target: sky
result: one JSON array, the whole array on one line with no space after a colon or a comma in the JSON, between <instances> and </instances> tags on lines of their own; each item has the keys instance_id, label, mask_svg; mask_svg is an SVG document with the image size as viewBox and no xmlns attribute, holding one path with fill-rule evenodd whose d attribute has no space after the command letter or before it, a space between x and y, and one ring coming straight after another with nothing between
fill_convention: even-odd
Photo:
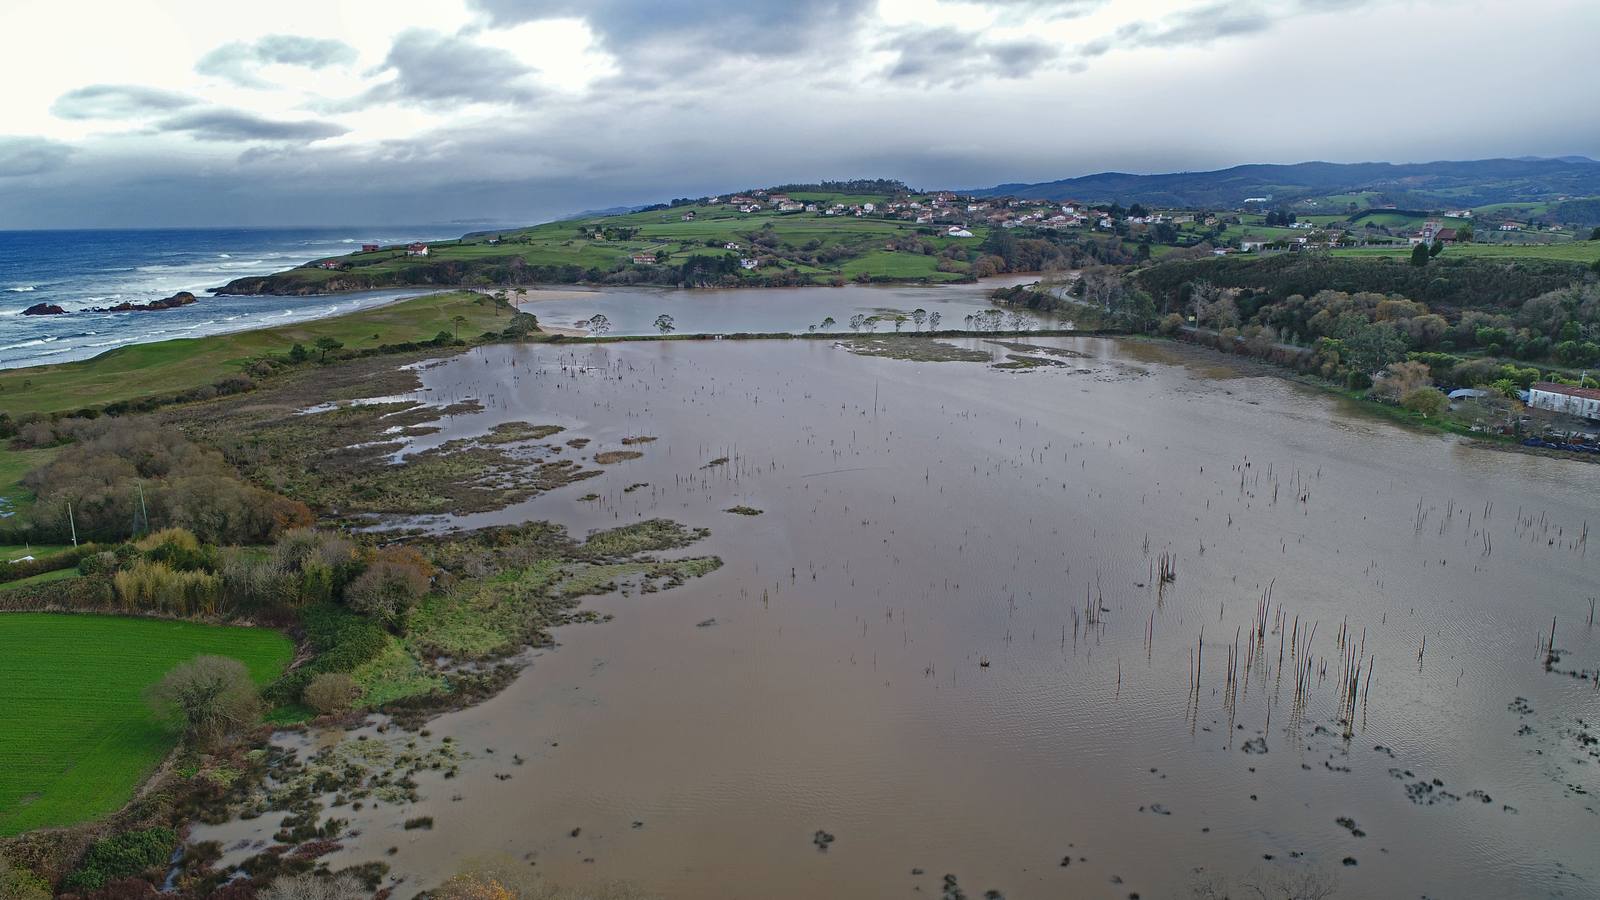
<instances>
[{"instance_id":1,"label":"sky","mask_svg":"<svg viewBox=\"0 0 1600 900\"><path fill-rule=\"evenodd\" d=\"M1107 171L1191 171L1258 162L1469 159L1508 156L1600 155L1594 86L1600 83L1600 3L1592 0L397 0L276 0L266 3L5 0L4 116L0 118L0 228L150 227L536 222L579 211L778 184L861 177L897 178L926 189L1043 181Z\"/></svg>"}]
</instances>

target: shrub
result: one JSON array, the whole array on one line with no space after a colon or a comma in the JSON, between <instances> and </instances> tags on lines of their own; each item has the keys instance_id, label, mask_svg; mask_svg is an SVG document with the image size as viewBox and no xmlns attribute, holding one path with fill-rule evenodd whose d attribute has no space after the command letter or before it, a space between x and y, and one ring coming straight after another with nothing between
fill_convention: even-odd
<instances>
[{"instance_id":1,"label":"shrub","mask_svg":"<svg viewBox=\"0 0 1600 900\"><path fill-rule=\"evenodd\" d=\"M97 545L86 544L75 548L71 548L23 562L0 561L0 582L12 581L48 572L71 568L80 564L81 560L95 554L100 549Z\"/></svg>"},{"instance_id":2,"label":"shrub","mask_svg":"<svg viewBox=\"0 0 1600 900\"><path fill-rule=\"evenodd\" d=\"M98 841L91 846L77 867L65 880L64 887L75 889L97 889L114 880L139 874L167 863L179 838L172 829L157 827L126 832Z\"/></svg>"},{"instance_id":3,"label":"shrub","mask_svg":"<svg viewBox=\"0 0 1600 900\"><path fill-rule=\"evenodd\" d=\"M431 568L416 550L404 547L392 547L382 550L365 571L345 588L344 597L350 607L377 620L396 626L402 624L406 613L416 601L426 594L431 580Z\"/></svg>"},{"instance_id":4,"label":"shrub","mask_svg":"<svg viewBox=\"0 0 1600 900\"><path fill-rule=\"evenodd\" d=\"M116 594L110 578L98 576L86 576L25 585L0 591L0 610L107 610L116 607Z\"/></svg>"},{"instance_id":5,"label":"shrub","mask_svg":"<svg viewBox=\"0 0 1600 900\"><path fill-rule=\"evenodd\" d=\"M216 615L221 594L221 579L206 572L194 571L176 571L163 562L140 562L130 568L116 573L113 578L118 598L126 611L155 611L179 616Z\"/></svg>"},{"instance_id":6,"label":"shrub","mask_svg":"<svg viewBox=\"0 0 1600 900\"><path fill-rule=\"evenodd\" d=\"M49 900L51 894L47 882L26 869L12 864L3 857L0 857L0 898L7 900Z\"/></svg>"},{"instance_id":7,"label":"shrub","mask_svg":"<svg viewBox=\"0 0 1600 900\"><path fill-rule=\"evenodd\" d=\"M238 730L253 724L259 716L260 706L256 691L243 664L237 660L218 656L199 656L173 668L150 690L149 699L157 714L181 726L187 735L203 746L210 746L220 742Z\"/></svg>"},{"instance_id":8,"label":"shrub","mask_svg":"<svg viewBox=\"0 0 1600 900\"><path fill-rule=\"evenodd\" d=\"M1418 387L1402 396L1400 402L1403 407L1426 417L1438 415L1444 408L1447 401L1445 395L1431 387Z\"/></svg>"},{"instance_id":9,"label":"shrub","mask_svg":"<svg viewBox=\"0 0 1600 900\"><path fill-rule=\"evenodd\" d=\"M258 900L364 900L371 895L371 891L366 890L357 878L350 874L323 875L313 870L296 875L281 877L273 881L271 885L257 893Z\"/></svg>"},{"instance_id":10,"label":"shrub","mask_svg":"<svg viewBox=\"0 0 1600 900\"><path fill-rule=\"evenodd\" d=\"M361 694L360 685L348 674L341 672L325 672L314 676L304 690L302 695L306 704L324 715L347 711Z\"/></svg>"}]
</instances>

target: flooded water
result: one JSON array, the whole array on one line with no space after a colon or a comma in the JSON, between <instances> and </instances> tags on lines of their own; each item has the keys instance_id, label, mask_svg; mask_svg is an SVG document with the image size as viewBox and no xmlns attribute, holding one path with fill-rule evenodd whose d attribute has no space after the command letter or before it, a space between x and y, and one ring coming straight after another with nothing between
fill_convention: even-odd
<instances>
[{"instance_id":1,"label":"flooded water","mask_svg":"<svg viewBox=\"0 0 1600 900\"><path fill-rule=\"evenodd\" d=\"M566 627L502 695L429 724L473 755L453 781L422 774L419 804L339 813L359 832L330 863L387 860L405 897L440 881L473 856L524 858L557 883L624 878L668 898L940 896L948 872L970 897L1175 897L1208 873L1237 879L1310 869L1338 880L1338 897L1598 896L1600 689L1563 671L1600 669L1600 640L1587 622L1600 563L1587 557L1586 529L1600 495L1600 466L1487 450L1365 418L1310 390L1161 345L1066 338L1033 340L1063 365L1004 372L982 363L860 357L822 340L486 347L422 370L428 400L480 399L484 412L457 417L428 443L479 433L502 421L567 424L592 456L635 434L655 436L642 458L507 511L433 523L438 527L549 518L580 532L661 515L713 531L692 553L719 553L726 566L673 591L591 601L614 622ZM1345 653L1363 665L1347 739L1339 694ZM272 831L260 819L195 834L231 840ZM1176 581L1158 584L1162 555L1176 559ZM435 818L431 832L401 828L417 814ZM1271 591L1255 654L1249 635ZM1558 660L1544 669L1552 617ZM740 503L763 511L748 518L723 511ZM819 828L836 837L823 851L812 840ZM1015 352L977 339L967 349Z\"/></svg>"},{"instance_id":2,"label":"flooded water","mask_svg":"<svg viewBox=\"0 0 1600 900\"><path fill-rule=\"evenodd\" d=\"M530 296L542 298L522 304L522 310L536 314L542 324L576 328L598 313L609 319L611 335L658 334L655 322L663 314L671 316L677 333L804 333L830 316L836 321L830 330L847 334L852 315L910 314L917 309L939 313L941 329L970 328L963 318L995 308L987 297L997 288L1038 281L1038 275L989 278L977 283L936 286L850 284L835 288L797 288L679 289L644 287L535 291ZM1061 327L1053 318L1022 312L1031 321ZM879 322L878 332L894 332L892 322ZM909 320L902 327L907 334L917 329Z\"/></svg>"}]
</instances>

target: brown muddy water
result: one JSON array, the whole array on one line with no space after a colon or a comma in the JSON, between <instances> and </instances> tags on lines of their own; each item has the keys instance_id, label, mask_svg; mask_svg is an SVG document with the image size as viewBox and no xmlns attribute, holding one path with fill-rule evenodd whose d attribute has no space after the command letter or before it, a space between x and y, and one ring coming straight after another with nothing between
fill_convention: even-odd
<instances>
[{"instance_id":1,"label":"brown muddy water","mask_svg":"<svg viewBox=\"0 0 1600 900\"><path fill-rule=\"evenodd\" d=\"M970 897L1183 897L1197 877L1316 869L1337 879L1339 897L1595 897L1600 890L1600 690L1566 671L1600 669L1600 640L1587 622L1600 562L1587 556L1586 527L1600 512L1600 466L1481 449L1352 414L1325 395L1166 345L1066 338L1033 340L1062 365L1003 371L975 361L931 362L857 355L822 340L482 348L422 370L428 402L478 398L486 411L454 418L428 445L515 421L566 424L593 455L638 434L659 438L601 476L497 513L426 523L439 528L547 518L580 532L661 515L713 531L692 553L719 553L726 566L673 591L593 600L613 622L565 627L499 697L429 723L472 755L456 779L420 775L422 801L407 806L333 810L359 831L329 863L387 860L403 897L438 883L474 856L523 858L556 883L624 878L665 897L939 897L948 872ZM272 833L269 819L196 831L229 844ZM1345 653L1363 665L1347 736L1340 687ZM962 345L1001 358L1017 351L974 339ZM1162 556L1176 560L1176 581L1158 585ZM402 821L432 815L433 830L403 830ZM1544 668L1552 617L1557 661ZM812 840L819 828L836 837L823 851Z\"/></svg>"}]
</instances>

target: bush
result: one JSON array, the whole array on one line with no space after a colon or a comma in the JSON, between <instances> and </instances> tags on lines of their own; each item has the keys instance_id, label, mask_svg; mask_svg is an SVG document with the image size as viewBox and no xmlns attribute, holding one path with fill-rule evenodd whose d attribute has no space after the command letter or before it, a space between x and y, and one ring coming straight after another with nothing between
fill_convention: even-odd
<instances>
[{"instance_id":1,"label":"bush","mask_svg":"<svg viewBox=\"0 0 1600 900\"><path fill-rule=\"evenodd\" d=\"M0 610L12 611L33 610L108 610L116 607L116 595L111 579L99 576L89 576L49 581L0 590Z\"/></svg>"},{"instance_id":2,"label":"bush","mask_svg":"<svg viewBox=\"0 0 1600 900\"><path fill-rule=\"evenodd\" d=\"M266 698L276 703L289 703L301 698L304 691L318 674L326 672L349 672L380 655L389 645L390 637L382 626L333 603L323 603L307 607L300 616L307 637L317 655L307 664L286 674L266 690Z\"/></svg>"},{"instance_id":3,"label":"bush","mask_svg":"<svg viewBox=\"0 0 1600 900\"><path fill-rule=\"evenodd\" d=\"M1444 408L1447 402L1445 395L1431 387L1419 387L1402 396L1400 402L1402 407L1411 411L1419 413L1425 417L1437 416Z\"/></svg>"},{"instance_id":4,"label":"bush","mask_svg":"<svg viewBox=\"0 0 1600 900\"><path fill-rule=\"evenodd\" d=\"M402 626L406 614L414 603L427 593L431 579L431 568L416 550L404 547L393 547L382 550L365 571L345 588L344 599L352 609L393 626Z\"/></svg>"},{"instance_id":5,"label":"bush","mask_svg":"<svg viewBox=\"0 0 1600 900\"><path fill-rule=\"evenodd\" d=\"M271 885L257 894L258 900L363 900L371 896L371 891L366 890L357 878L350 874L325 875L312 871L292 876L284 876L273 881Z\"/></svg>"},{"instance_id":6,"label":"bush","mask_svg":"<svg viewBox=\"0 0 1600 900\"><path fill-rule=\"evenodd\" d=\"M113 578L118 598L125 610L161 612L178 616L213 615L217 613L221 591L221 579L206 572L194 571L176 571L164 563L141 561L129 569L117 572Z\"/></svg>"},{"instance_id":7,"label":"bush","mask_svg":"<svg viewBox=\"0 0 1600 900\"><path fill-rule=\"evenodd\" d=\"M352 676L342 672L324 672L313 677L302 693L305 703L319 712L325 714L341 713L349 710L362 691L360 686Z\"/></svg>"},{"instance_id":8,"label":"bush","mask_svg":"<svg viewBox=\"0 0 1600 900\"><path fill-rule=\"evenodd\" d=\"M173 668L150 690L149 699L157 714L181 726L189 737L203 746L215 745L237 731L255 723L260 713L260 705L255 688L244 665L237 660L219 656L200 656Z\"/></svg>"},{"instance_id":9,"label":"bush","mask_svg":"<svg viewBox=\"0 0 1600 900\"><path fill-rule=\"evenodd\" d=\"M23 562L0 561L0 582L12 581L54 571L71 568L80 564L82 560L98 552L101 548L92 544L85 544L78 547L67 549Z\"/></svg>"},{"instance_id":10,"label":"bush","mask_svg":"<svg viewBox=\"0 0 1600 900\"><path fill-rule=\"evenodd\" d=\"M0 857L0 898L7 900L49 900L51 894L47 882L26 869L12 864L3 857Z\"/></svg>"},{"instance_id":11,"label":"bush","mask_svg":"<svg viewBox=\"0 0 1600 900\"><path fill-rule=\"evenodd\" d=\"M138 874L167 864L178 841L178 835L171 829L158 827L131 831L98 841L92 845L77 867L64 881L63 887L80 890L100 888L110 881Z\"/></svg>"}]
</instances>

